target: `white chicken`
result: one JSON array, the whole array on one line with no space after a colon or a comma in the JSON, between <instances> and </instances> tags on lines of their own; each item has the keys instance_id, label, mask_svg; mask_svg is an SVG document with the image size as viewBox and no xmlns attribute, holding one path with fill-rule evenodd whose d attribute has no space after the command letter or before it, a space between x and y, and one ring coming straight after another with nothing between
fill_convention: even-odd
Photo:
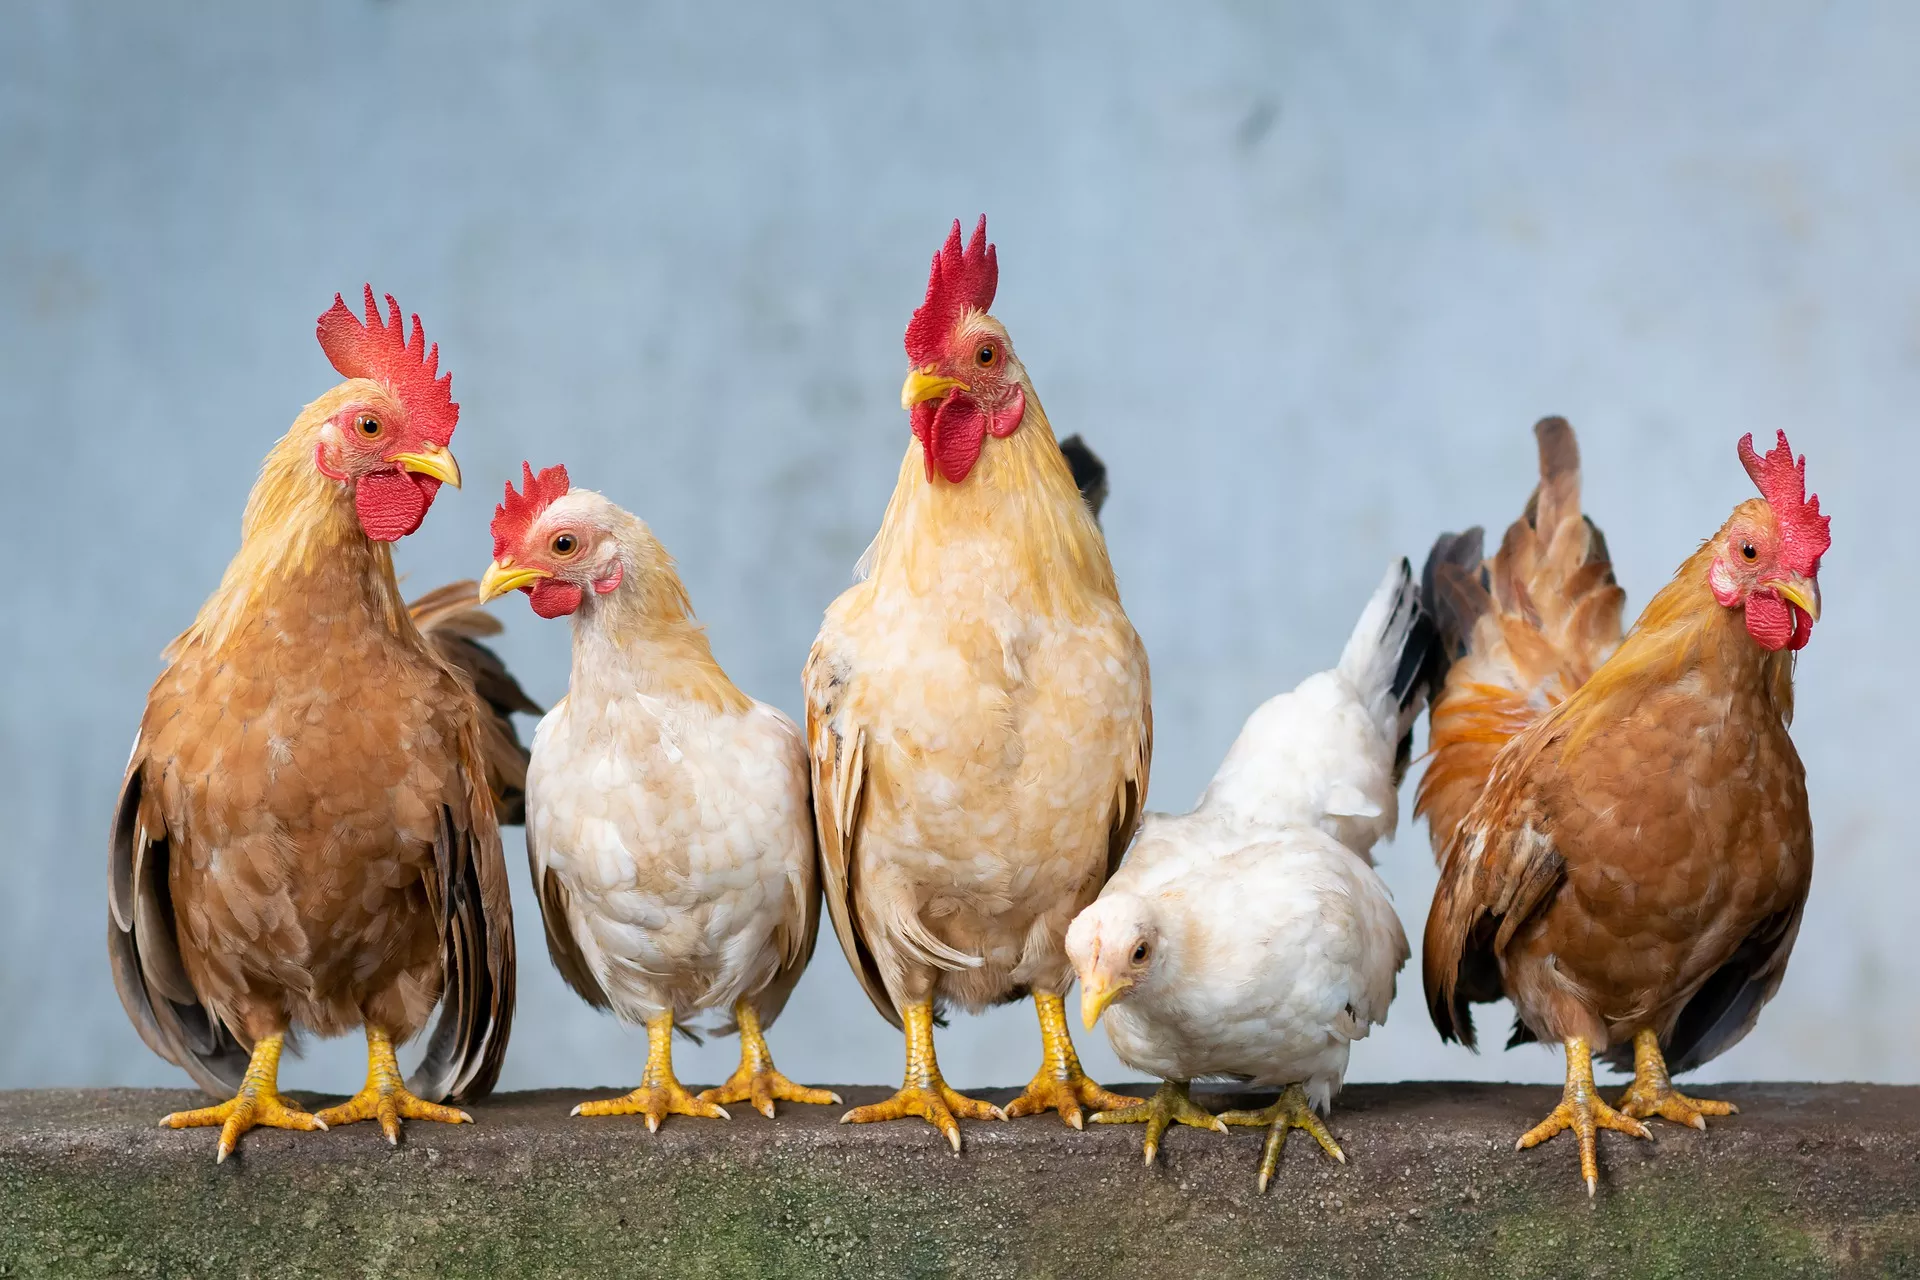
<instances>
[{"instance_id":1,"label":"white chicken","mask_svg":"<svg viewBox=\"0 0 1920 1280\"><path fill-rule=\"evenodd\" d=\"M1385 1018L1409 946L1385 885L1371 867L1370 850L1397 824L1397 787L1408 760L1411 727L1426 702L1438 639L1404 559L1392 568L1357 622L1339 665L1266 702L1250 717L1194 811L1185 815L1149 814L1122 868L1068 930L1067 951L1082 983L1083 1021L1090 1028L1105 1010L1109 1040L1123 1061L1164 1081L1148 1103L1094 1115L1098 1123L1146 1122L1144 1158L1152 1164L1165 1129L1173 1122L1223 1131L1229 1123L1268 1127L1258 1182L1264 1192L1290 1126L1306 1129L1334 1159L1346 1158L1320 1119L1343 1080L1352 1043ZM1190 1101L1191 1080L1221 1077L1283 1090L1272 1107L1214 1116Z\"/></svg>"},{"instance_id":2,"label":"white chicken","mask_svg":"<svg viewBox=\"0 0 1920 1280\"><path fill-rule=\"evenodd\" d=\"M527 782L527 845L551 957L565 979L588 1003L648 1028L649 1053L641 1085L624 1097L582 1103L574 1115L642 1114L654 1130L668 1113L727 1118L723 1103L746 1100L771 1118L775 1099L824 1104L840 1101L829 1091L796 1086L775 1070L762 1032L782 1009L814 948L819 902L807 748L797 727L783 712L743 695L716 663L671 560L644 523L596 492L571 490L565 468L525 469L524 495L509 486L493 522L495 558L481 584L482 600L521 588L542 617L574 616L570 693L543 718L536 732ZM692 1096L672 1074L671 1037L676 1025L713 1009L730 1010L742 1040L741 1066L724 1085Z\"/></svg>"}]
</instances>

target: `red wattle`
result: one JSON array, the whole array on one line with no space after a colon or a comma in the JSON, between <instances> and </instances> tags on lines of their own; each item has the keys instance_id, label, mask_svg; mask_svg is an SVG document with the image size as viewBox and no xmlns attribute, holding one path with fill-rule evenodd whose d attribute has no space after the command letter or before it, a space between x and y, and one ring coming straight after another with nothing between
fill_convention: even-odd
<instances>
[{"instance_id":1,"label":"red wattle","mask_svg":"<svg viewBox=\"0 0 1920 1280\"><path fill-rule=\"evenodd\" d=\"M957 484L965 479L980 455L988 427L987 417L972 398L956 392L937 404L926 402L913 406L912 417L914 435L922 442L929 482L936 468L949 482Z\"/></svg>"},{"instance_id":2,"label":"red wattle","mask_svg":"<svg viewBox=\"0 0 1920 1280\"><path fill-rule=\"evenodd\" d=\"M1798 637L1800 645L1805 645L1804 631L1796 638L1795 608L1769 590L1753 590L1745 603L1745 621L1750 634L1762 647L1776 652Z\"/></svg>"},{"instance_id":3,"label":"red wattle","mask_svg":"<svg viewBox=\"0 0 1920 1280\"><path fill-rule=\"evenodd\" d=\"M533 611L540 617L550 619L571 614L579 608L583 598L581 587L548 577L521 589L527 591Z\"/></svg>"},{"instance_id":4,"label":"red wattle","mask_svg":"<svg viewBox=\"0 0 1920 1280\"><path fill-rule=\"evenodd\" d=\"M355 486L355 504L358 517L367 536L377 541L391 542L415 532L424 519L441 483L437 478L399 470L374 472L361 478Z\"/></svg>"}]
</instances>

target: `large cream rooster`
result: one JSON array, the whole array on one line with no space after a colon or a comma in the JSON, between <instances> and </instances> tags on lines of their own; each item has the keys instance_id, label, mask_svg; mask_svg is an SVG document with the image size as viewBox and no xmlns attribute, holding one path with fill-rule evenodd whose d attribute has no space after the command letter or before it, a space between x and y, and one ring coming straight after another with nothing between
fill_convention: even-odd
<instances>
[{"instance_id":1,"label":"large cream rooster","mask_svg":"<svg viewBox=\"0 0 1920 1280\"><path fill-rule=\"evenodd\" d=\"M1151 743L1148 666L1143 646L1122 609L1106 547L1004 328L990 314L998 268L982 219L964 250L958 222L933 263L927 294L904 335L911 366L902 394L914 435L862 579L830 606L804 673L825 895L839 940L871 999L908 1037L905 1083L891 1100L848 1112L851 1123L923 1116L960 1149L959 1117L985 1119L1055 1110L1077 1128L1087 1107L1110 1110L1137 1102L1099 1088L1081 1069L1069 1036L1062 997L1072 977L1063 946L1069 921L1098 894L1136 828L1147 783ZM1004 1111L949 1089L938 1071L931 1029L941 1005L977 1010L1032 993L1039 1011L1045 1060L1025 1092Z\"/></svg>"}]
</instances>

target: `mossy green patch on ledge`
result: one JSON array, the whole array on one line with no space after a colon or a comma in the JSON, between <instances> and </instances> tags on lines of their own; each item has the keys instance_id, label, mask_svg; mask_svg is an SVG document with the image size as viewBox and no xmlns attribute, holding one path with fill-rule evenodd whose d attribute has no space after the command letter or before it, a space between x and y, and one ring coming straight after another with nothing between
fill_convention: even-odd
<instances>
[{"instance_id":1,"label":"mossy green patch on ledge","mask_svg":"<svg viewBox=\"0 0 1920 1280\"><path fill-rule=\"evenodd\" d=\"M0 1094L0 1277L157 1277L860 1276L1351 1275L1442 1276L1795 1276L1920 1274L1920 1087L1751 1086L1716 1089L1743 1109L1705 1134L1658 1124L1654 1144L1603 1134L1601 1195L1589 1203L1570 1143L1514 1153L1513 1138L1553 1104L1555 1090L1505 1086L1422 1084L1350 1088L1331 1119L1351 1163L1338 1167L1296 1136L1267 1196L1253 1189L1261 1134L1173 1131L1155 1169L1140 1167L1137 1128L1065 1129L1054 1116L965 1127L967 1151L957 1160L923 1123L839 1127L838 1110L787 1105L772 1124L742 1108L731 1122L671 1118L657 1135L633 1119L570 1119L579 1092L505 1095L474 1107L475 1127L414 1124L396 1150L365 1124L318 1134L251 1132L226 1166L214 1165L212 1132L157 1130L157 1117L192 1100L174 1093L58 1091ZM850 1105L886 1091L843 1088Z\"/></svg>"}]
</instances>

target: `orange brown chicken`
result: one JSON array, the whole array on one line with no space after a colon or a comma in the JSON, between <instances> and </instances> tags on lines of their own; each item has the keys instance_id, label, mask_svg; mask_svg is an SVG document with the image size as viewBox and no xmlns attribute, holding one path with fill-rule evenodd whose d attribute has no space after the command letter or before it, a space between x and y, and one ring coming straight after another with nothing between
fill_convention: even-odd
<instances>
[{"instance_id":1,"label":"orange brown chicken","mask_svg":"<svg viewBox=\"0 0 1920 1280\"><path fill-rule=\"evenodd\" d=\"M1063 942L1070 920L1097 895L1136 830L1147 785L1151 735L1147 656L1121 605L1105 543L1004 328L990 315L998 269L982 220L964 248L959 223L934 259L926 297L905 332L911 368L901 395L914 435L861 580L831 604L803 673L825 896L839 942L876 1008L907 1035L906 1079L892 1100L848 1112L850 1123L922 1116L960 1150L959 1118L1000 1118L1054 1110L1078 1128L1088 1107L1110 1111L1139 1101L1102 1090L1082 1071L1069 1036L1062 997L1072 977ZM936 1061L931 1027L942 1004L977 1009L1033 994L1043 1036L1043 1067L1005 1113L946 1086Z\"/></svg>"},{"instance_id":2,"label":"orange brown chicken","mask_svg":"<svg viewBox=\"0 0 1920 1280\"><path fill-rule=\"evenodd\" d=\"M1480 561L1479 530L1440 539L1429 562L1427 590L1454 662L1431 714L1431 762L1417 804L1427 818L1442 871L1424 937L1424 977L1430 1012L1443 1037L1475 1043L1470 1005L1510 997L1518 1015L1511 1043L1554 1040L1566 1048L1564 1100L1517 1144L1524 1149L1572 1128L1588 1193L1597 1188L1597 1129L1651 1137L1641 1120L1655 1116L1705 1129L1705 1116L1731 1114L1732 1104L1684 1096L1670 1081L1738 1043L1781 983L1809 888L1813 851L1803 768L1790 738L1793 663L1819 615L1818 572L1830 533L1783 433L1764 457L1743 437L1738 456L1763 496L1743 502L1654 598L1623 638L1620 594L1600 531L1581 513L1578 450L1570 427L1554 418L1539 423L1540 486L1491 559ZM1616 1110L1595 1094L1593 1056L1635 1073Z\"/></svg>"},{"instance_id":3,"label":"orange brown chicken","mask_svg":"<svg viewBox=\"0 0 1920 1280\"><path fill-rule=\"evenodd\" d=\"M345 381L309 405L269 455L247 504L239 552L190 627L167 649L168 666L153 686L124 780L110 839L110 957L121 1000L144 1042L226 1103L165 1117L167 1127L219 1126L219 1160L255 1125L309 1130L374 1118L392 1143L403 1119L467 1122L467 1114L439 1103L482 1097L498 1078L512 1016L515 960L497 810L516 811L527 766L507 713L535 708L476 636L491 632L470 582L441 589L408 608L396 585L389 544L419 527L441 483L459 483L448 445L459 413L415 316L410 336L392 299L384 323L369 287L363 324L339 297L318 322L318 341ZM347 1103L310 1115L277 1092L282 1046L297 1029L332 1035L363 1025L370 1063L366 1087ZM437 1004L444 1010L417 1073L403 1084L393 1050L424 1027Z\"/></svg>"}]
</instances>

